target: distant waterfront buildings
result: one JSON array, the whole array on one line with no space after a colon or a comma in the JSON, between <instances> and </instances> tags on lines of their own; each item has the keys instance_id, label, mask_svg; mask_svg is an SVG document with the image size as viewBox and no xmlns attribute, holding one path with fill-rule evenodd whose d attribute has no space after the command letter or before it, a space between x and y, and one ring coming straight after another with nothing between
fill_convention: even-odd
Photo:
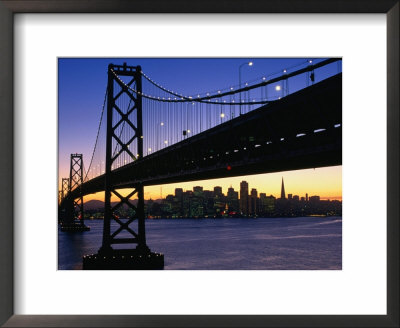
<instances>
[{"instance_id":1,"label":"distant waterfront buildings","mask_svg":"<svg viewBox=\"0 0 400 328\"><path fill-rule=\"evenodd\" d=\"M283 179L282 177L281 190L281 197L277 198L262 192L258 194L257 189L253 188L249 191L249 185L247 181L241 181L239 192L234 190L232 186L229 187L225 196L221 186L216 186L211 190L204 190L202 186L194 186L192 190L185 191L181 188L176 188L174 195L170 194L163 199L155 201L151 200L145 201L145 209L147 217L154 218L191 218L214 217L293 217L298 216L321 215L333 216L342 214L342 202L335 200L321 200L319 195L309 196L307 192L303 197L289 193L287 199ZM130 210L121 206L120 214L125 215ZM90 210L92 216L96 211Z\"/></svg>"},{"instance_id":2,"label":"distant waterfront buildings","mask_svg":"<svg viewBox=\"0 0 400 328\"><path fill-rule=\"evenodd\" d=\"M241 181L239 193L230 185L225 196L221 186L216 186L211 190L204 190L202 186L194 186L192 190L185 191L181 188L175 188L175 195L169 195L158 204L154 202L147 206L147 213L149 217L169 217L173 218L184 217L194 218L209 217L285 217L316 215L341 215L342 205L340 201L321 200L320 196L314 195L309 197L307 193L302 197L288 193L286 198L286 192L283 178L282 178L280 198L276 198L272 195L268 195L265 193L258 194L257 189L253 188L249 191L249 185L247 181Z\"/></svg>"}]
</instances>

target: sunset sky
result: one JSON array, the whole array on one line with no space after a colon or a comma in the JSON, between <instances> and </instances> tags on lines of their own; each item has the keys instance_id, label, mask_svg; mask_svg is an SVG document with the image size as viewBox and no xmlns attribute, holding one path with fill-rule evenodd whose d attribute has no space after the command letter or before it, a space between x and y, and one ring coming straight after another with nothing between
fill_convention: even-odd
<instances>
[{"instance_id":1,"label":"sunset sky","mask_svg":"<svg viewBox=\"0 0 400 328\"><path fill-rule=\"evenodd\" d=\"M342 200L342 166L335 166L333 167L321 168L275 173L262 174L220 179L215 179L172 184L167 184L160 186L149 186L144 188L145 198L157 199L161 198L161 192L164 199L168 194L174 194L175 188L182 188L185 190L192 190L194 186L201 186L206 190L213 190L214 186L221 186L224 194L227 194L227 189L231 186L238 192L240 188L240 182L244 180L249 183L249 193L252 188L256 188L258 193L263 192L276 197L280 197L281 187L281 180L284 179L286 195L289 194L298 195L303 198L307 192L309 196L318 195L323 199ZM85 196L84 202L95 199L104 201L104 192Z\"/></svg>"},{"instance_id":2,"label":"sunset sky","mask_svg":"<svg viewBox=\"0 0 400 328\"><path fill-rule=\"evenodd\" d=\"M144 72L153 79L162 85L185 94L193 94L226 88L238 84L238 67L242 64L251 60L255 65L242 68L242 83L253 81L260 81L263 76L272 74L305 62L309 58L286 58L282 59L268 58L230 58L226 59L216 58L199 59L191 58L170 58L166 59L158 58L100 58L96 59L84 58L60 58L58 64L59 161L59 184L61 188L61 178L69 176L70 153L83 153L85 168L89 167L89 163L95 140L107 82L107 67L109 63L120 64L124 62L132 66L141 65ZM342 199L342 166L321 168L219 179L145 187L145 198L157 199L173 193L175 188L182 188L186 190L192 190L193 186L203 186L205 190L212 190L214 186L222 186L224 194L231 185L238 192L240 182L244 180L249 183L249 189L256 188L258 193L263 192L279 197L282 177L285 181L286 194L305 196L319 195L323 199ZM342 68L335 64L329 66L316 76L316 82L326 77L337 73ZM104 193L86 196L85 201L92 199L104 200ZM291 90L297 87L291 84Z\"/></svg>"}]
</instances>

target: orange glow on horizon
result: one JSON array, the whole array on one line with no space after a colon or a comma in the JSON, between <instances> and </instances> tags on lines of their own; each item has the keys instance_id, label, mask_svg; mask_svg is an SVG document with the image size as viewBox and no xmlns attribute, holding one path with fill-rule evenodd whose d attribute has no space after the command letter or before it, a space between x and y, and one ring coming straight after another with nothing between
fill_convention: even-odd
<instances>
[{"instance_id":1,"label":"orange glow on horizon","mask_svg":"<svg viewBox=\"0 0 400 328\"><path fill-rule=\"evenodd\" d=\"M213 190L215 186L221 186L225 196L228 188L232 186L235 191L240 191L240 181L247 181L249 185L249 194L252 188L257 189L258 194L263 193L279 198L281 189L281 180L283 176L285 186L286 196L289 194L305 197L307 192L308 196L319 195L321 200L342 200L342 166L331 167L282 172L234 177L169 184L154 186L149 186L144 188L145 199L160 199L162 194L163 199L170 194L175 195L175 188L183 188L184 191L189 190L193 190L193 186L202 186L204 190ZM104 192L100 192L95 194L91 194L84 197L85 202L92 200L99 200L104 201ZM119 192L125 197L130 191L128 188ZM114 196L111 201L116 201L118 197Z\"/></svg>"}]
</instances>

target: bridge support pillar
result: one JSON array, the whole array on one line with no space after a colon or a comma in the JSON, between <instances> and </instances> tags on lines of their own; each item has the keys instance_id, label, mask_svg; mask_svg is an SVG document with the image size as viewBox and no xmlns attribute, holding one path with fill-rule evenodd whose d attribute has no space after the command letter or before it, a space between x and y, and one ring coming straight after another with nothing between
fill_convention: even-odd
<instances>
[{"instance_id":1,"label":"bridge support pillar","mask_svg":"<svg viewBox=\"0 0 400 328\"><path fill-rule=\"evenodd\" d=\"M163 254L151 252L146 243L145 228L145 216L143 184L140 183L122 191L118 187L119 178L113 170L113 164L120 162L125 163L127 159L131 161L140 161L143 157L142 101L141 66L114 65L110 64L108 68L106 157L105 166L105 202L104 221L102 245L97 254L83 256L83 269L90 270L137 270L164 269L164 258ZM112 197L117 200L116 204L111 202ZM136 195L137 201L131 198ZM121 128L125 129L123 134Z\"/></svg>"}]
</instances>

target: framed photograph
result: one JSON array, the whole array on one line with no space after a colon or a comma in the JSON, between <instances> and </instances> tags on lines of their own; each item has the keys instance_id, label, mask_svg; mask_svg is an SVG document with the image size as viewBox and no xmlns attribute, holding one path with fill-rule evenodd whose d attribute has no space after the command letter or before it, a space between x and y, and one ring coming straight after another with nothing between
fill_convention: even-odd
<instances>
[{"instance_id":1,"label":"framed photograph","mask_svg":"<svg viewBox=\"0 0 400 328\"><path fill-rule=\"evenodd\" d=\"M0 1L1 43L1 141L5 156L1 156L1 218L0 323L5 326L182 326L263 326L267 327L328 326L354 326L399 327L398 261L399 131L398 81L399 1L303 2L289 0L285 2L217 3L186 4L182 2L96 1L85 3L62 1Z\"/></svg>"}]
</instances>

